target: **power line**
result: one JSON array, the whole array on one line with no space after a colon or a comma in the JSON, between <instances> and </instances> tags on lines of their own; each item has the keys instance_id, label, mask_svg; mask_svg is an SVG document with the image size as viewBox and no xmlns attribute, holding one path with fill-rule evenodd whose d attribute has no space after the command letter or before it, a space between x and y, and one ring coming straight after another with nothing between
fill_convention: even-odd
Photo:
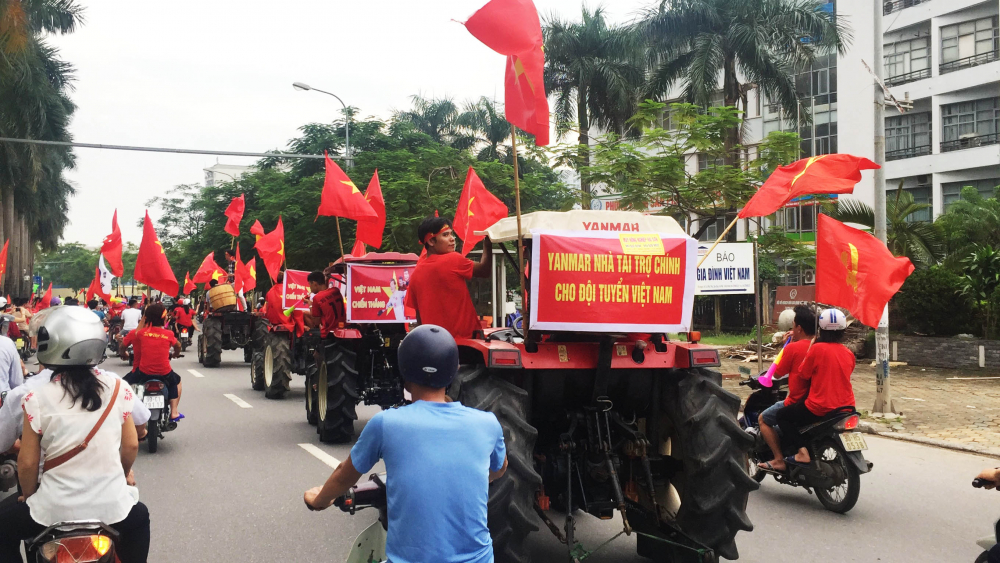
<instances>
[{"instance_id":1,"label":"power line","mask_svg":"<svg viewBox=\"0 0 1000 563\"><path fill-rule=\"evenodd\" d=\"M186 149L117 145L27 139L0 137L0 142L7 142L28 144L58 146L117 150L147 152L156 152L182 154L193 154L250 157L268 157L302 159L322 159L325 155L315 155L271 152L263 153L191 149Z\"/></svg>"}]
</instances>

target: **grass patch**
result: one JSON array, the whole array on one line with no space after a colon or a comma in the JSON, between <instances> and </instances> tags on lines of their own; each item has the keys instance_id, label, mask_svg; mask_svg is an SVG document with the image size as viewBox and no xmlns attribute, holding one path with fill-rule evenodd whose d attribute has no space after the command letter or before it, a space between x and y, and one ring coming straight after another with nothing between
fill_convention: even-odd
<instances>
[{"instance_id":1,"label":"grass patch","mask_svg":"<svg viewBox=\"0 0 1000 563\"><path fill-rule=\"evenodd\" d=\"M702 332L701 344L720 346L729 346L746 345L750 340L756 336L756 333L736 334L727 333L713 334L715 333ZM672 340L685 340L676 334L670 334L669 337Z\"/></svg>"}]
</instances>

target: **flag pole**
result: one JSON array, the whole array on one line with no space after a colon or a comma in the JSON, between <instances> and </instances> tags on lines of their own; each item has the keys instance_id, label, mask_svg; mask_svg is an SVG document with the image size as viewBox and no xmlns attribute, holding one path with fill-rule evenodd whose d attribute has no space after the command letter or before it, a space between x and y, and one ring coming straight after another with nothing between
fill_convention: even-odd
<instances>
[{"instance_id":1,"label":"flag pole","mask_svg":"<svg viewBox=\"0 0 1000 563\"><path fill-rule=\"evenodd\" d=\"M720 235L718 238L706 252L704 256L700 259L697 265L699 268L708 256L716 247L723 239L726 235L736 224L739 219L738 215L733 220Z\"/></svg>"},{"instance_id":2,"label":"flag pole","mask_svg":"<svg viewBox=\"0 0 1000 563\"><path fill-rule=\"evenodd\" d=\"M338 241L341 254L341 258L345 255L344 250L342 239L341 231L339 223L339 216L335 216L336 224L336 228L338 237Z\"/></svg>"},{"instance_id":3,"label":"flag pole","mask_svg":"<svg viewBox=\"0 0 1000 563\"><path fill-rule=\"evenodd\" d=\"M520 192L519 185L518 161L516 137L516 127L511 123L513 166L515 193L516 220L517 228L517 238L518 244L517 248L519 272L520 272L519 279L522 298L522 308L524 312L522 316L522 320L524 331L524 341L528 341L529 320L530 314L528 310L528 301L526 291L526 278L524 260L522 226Z\"/></svg>"}]
</instances>

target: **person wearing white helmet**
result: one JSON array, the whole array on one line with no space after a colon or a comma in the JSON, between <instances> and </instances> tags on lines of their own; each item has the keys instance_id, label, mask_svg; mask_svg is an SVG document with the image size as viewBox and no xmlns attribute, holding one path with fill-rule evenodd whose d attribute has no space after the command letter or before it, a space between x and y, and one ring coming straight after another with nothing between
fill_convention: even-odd
<instances>
[{"instance_id":1,"label":"person wearing white helmet","mask_svg":"<svg viewBox=\"0 0 1000 563\"><path fill-rule=\"evenodd\" d=\"M0 514L0 561L20 561L20 541L33 537L52 524L68 520L97 520L108 524L118 532L117 553L122 563L144 563L147 558L150 537L148 509L138 499L138 491L126 481L138 450L138 439L132 415L135 398L130 387L114 376L94 369L105 357L107 337L102 323L90 311L77 307L57 307L50 312L39 330L37 360L52 370L51 380L23 397L24 425L18 462L18 477L23 499ZM39 464L44 468L39 480Z\"/></svg>"},{"instance_id":2,"label":"person wearing white helmet","mask_svg":"<svg viewBox=\"0 0 1000 563\"><path fill-rule=\"evenodd\" d=\"M804 400L782 408L776 415L778 424L782 429L786 444L799 450L796 454L785 459L785 464L811 464L811 456L798 429L819 421L832 412L855 408L855 400L850 379L855 367L855 355L842 342L848 324L846 315L837 309L830 308L821 312L818 322L819 334L806 356L800 368L800 377L808 383L809 388Z\"/></svg>"}]
</instances>

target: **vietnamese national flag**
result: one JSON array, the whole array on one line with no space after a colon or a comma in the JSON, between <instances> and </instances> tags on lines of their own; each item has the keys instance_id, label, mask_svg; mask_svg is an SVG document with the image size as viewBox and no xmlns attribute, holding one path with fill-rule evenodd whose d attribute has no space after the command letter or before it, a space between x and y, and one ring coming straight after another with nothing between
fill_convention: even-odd
<instances>
[{"instance_id":1,"label":"vietnamese national flag","mask_svg":"<svg viewBox=\"0 0 1000 563\"><path fill-rule=\"evenodd\" d=\"M219 279L220 275L224 275L227 273L214 261L214 252L210 252L204 259L194 277L190 280L195 283L200 283L207 282L212 279Z\"/></svg>"},{"instance_id":2,"label":"vietnamese national flag","mask_svg":"<svg viewBox=\"0 0 1000 563\"><path fill-rule=\"evenodd\" d=\"M819 214L817 230L816 257L816 301L846 308L862 323L873 328L877 327L887 303L915 269L909 258L893 256L884 243L869 233L848 226L824 214Z\"/></svg>"},{"instance_id":3,"label":"vietnamese national flag","mask_svg":"<svg viewBox=\"0 0 1000 563\"><path fill-rule=\"evenodd\" d=\"M104 238L100 252L104 256L112 273L117 277L123 276L124 270L122 259L122 241L121 232L117 220L117 208L113 214L112 225L112 232L108 236Z\"/></svg>"},{"instance_id":4,"label":"vietnamese national flag","mask_svg":"<svg viewBox=\"0 0 1000 563\"><path fill-rule=\"evenodd\" d=\"M259 220L255 220L254 225L250 229L251 234L255 235L255 242L260 240L261 237L264 236L265 232Z\"/></svg>"},{"instance_id":5,"label":"vietnamese national flag","mask_svg":"<svg viewBox=\"0 0 1000 563\"><path fill-rule=\"evenodd\" d=\"M861 180L861 170L881 168L877 164L865 158L846 154L826 154L799 160L789 165L778 167L768 178L738 214L739 218L766 216L775 212L791 200L801 196L812 194L845 194L852 193L856 184Z\"/></svg>"},{"instance_id":6,"label":"vietnamese national flag","mask_svg":"<svg viewBox=\"0 0 1000 563\"><path fill-rule=\"evenodd\" d=\"M239 247L237 245L236 262L234 272L234 290L238 293L242 291L250 291L256 287L256 283L255 258L252 257L250 262L244 264L241 259Z\"/></svg>"},{"instance_id":7,"label":"vietnamese national flag","mask_svg":"<svg viewBox=\"0 0 1000 563\"><path fill-rule=\"evenodd\" d=\"M165 255L162 245L156 234L155 229L147 211L145 217L143 227L143 235L136 261L134 279L171 296L177 295L179 288L176 278Z\"/></svg>"},{"instance_id":8,"label":"vietnamese national flag","mask_svg":"<svg viewBox=\"0 0 1000 563\"><path fill-rule=\"evenodd\" d=\"M235 237L240 235L239 224L243 216L245 208L245 199L243 193L238 197L232 199L224 214L227 218L227 222L224 228L225 232Z\"/></svg>"},{"instance_id":9,"label":"vietnamese national flag","mask_svg":"<svg viewBox=\"0 0 1000 563\"><path fill-rule=\"evenodd\" d=\"M470 166L454 219L454 233L463 240L462 252L463 256L467 255L477 243L486 237L480 235L474 235L475 231L483 231L495 224L499 220L507 217L509 213L506 205L487 190L474 169Z\"/></svg>"},{"instance_id":10,"label":"vietnamese national flag","mask_svg":"<svg viewBox=\"0 0 1000 563\"><path fill-rule=\"evenodd\" d=\"M350 178L344 173L340 167L329 158L328 154L325 153L326 172L320 205L317 211L317 216L334 216L357 220L366 219L377 219L377 215Z\"/></svg>"},{"instance_id":11,"label":"vietnamese national flag","mask_svg":"<svg viewBox=\"0 0 1000 563\"><path fill-rule=\"evenodd\" d=\"M537 10L531 0L491 0L466 21L465 26L469 32L493 50L507 57L505 80L505 113L506 119L526 132L534 135L536 146L544 146L549 144L549 108L544 86L544 64L543 37Z\"/></svg>"},{"instance_id":12,"label":"vietnamese national flag","mask_svg":"<svg viewBox=\"0 0 1000 563\"><path fill-rule=\"evenodd\" d=\"M358 239L350 253L350 255L356 257L360 257L364 256L367 252L366 251L365 244L362 240Z\"/></svg>"},{"instance_id":13,"label":"vietnamese national flag","mask_svg":"<svg viewBox=\"0 0 1000 563\"><path fill-rule=\"evenodd\" d=\"M281 216L280 215L277 224L273 231L263 236L256 242L255 247L264 264L272 281L275 281L285 257L284 232Z\"/></svg>"},{"instance_id":14,"label":"vietnamese national flag","mask_svg":"<svg viewBox=\"0 0 1000 563\"><path fill-rule=\"evenodd\" d=\"M52 284L50 281L48 288L41 298L37 303L33 311L34 312L50 307L51 303L52 295Z\"/></svg>"},{"instance_id":15,"label":"vietnamese national flag","mask_svg":"<svg viewBox=\"0 0 1000 563\"><path fill-rule=\"evenodd\" d=\"M197 287L195 283L190 278L190 272L188 271L185 276L183 291L184 294L189 294Z\"/></svg>"},{"instance_id":16,"label":"vietnamese national flag","mask_svg":"<svg viewBox=\"0 0 1000 563\"><path fill-rule=\"evenodd\" d=\"M376 219L358 219L356 239L376 248L381 248L386 221L386 208L380 185L377 168L365 192L365 199L376 214Z\"/></svg>"},{"instance_id":17,"label":"vietnamese national flag","mask_svg":"<svg viewBox=\"0 0 1000 563\"><path fill-rule=\"evenodd\" d=\"M8 250L9 240L10 239L6 240L0 253L0 283L2 283L5 274L8 255Z\"/></svg>"}]
</instances>

